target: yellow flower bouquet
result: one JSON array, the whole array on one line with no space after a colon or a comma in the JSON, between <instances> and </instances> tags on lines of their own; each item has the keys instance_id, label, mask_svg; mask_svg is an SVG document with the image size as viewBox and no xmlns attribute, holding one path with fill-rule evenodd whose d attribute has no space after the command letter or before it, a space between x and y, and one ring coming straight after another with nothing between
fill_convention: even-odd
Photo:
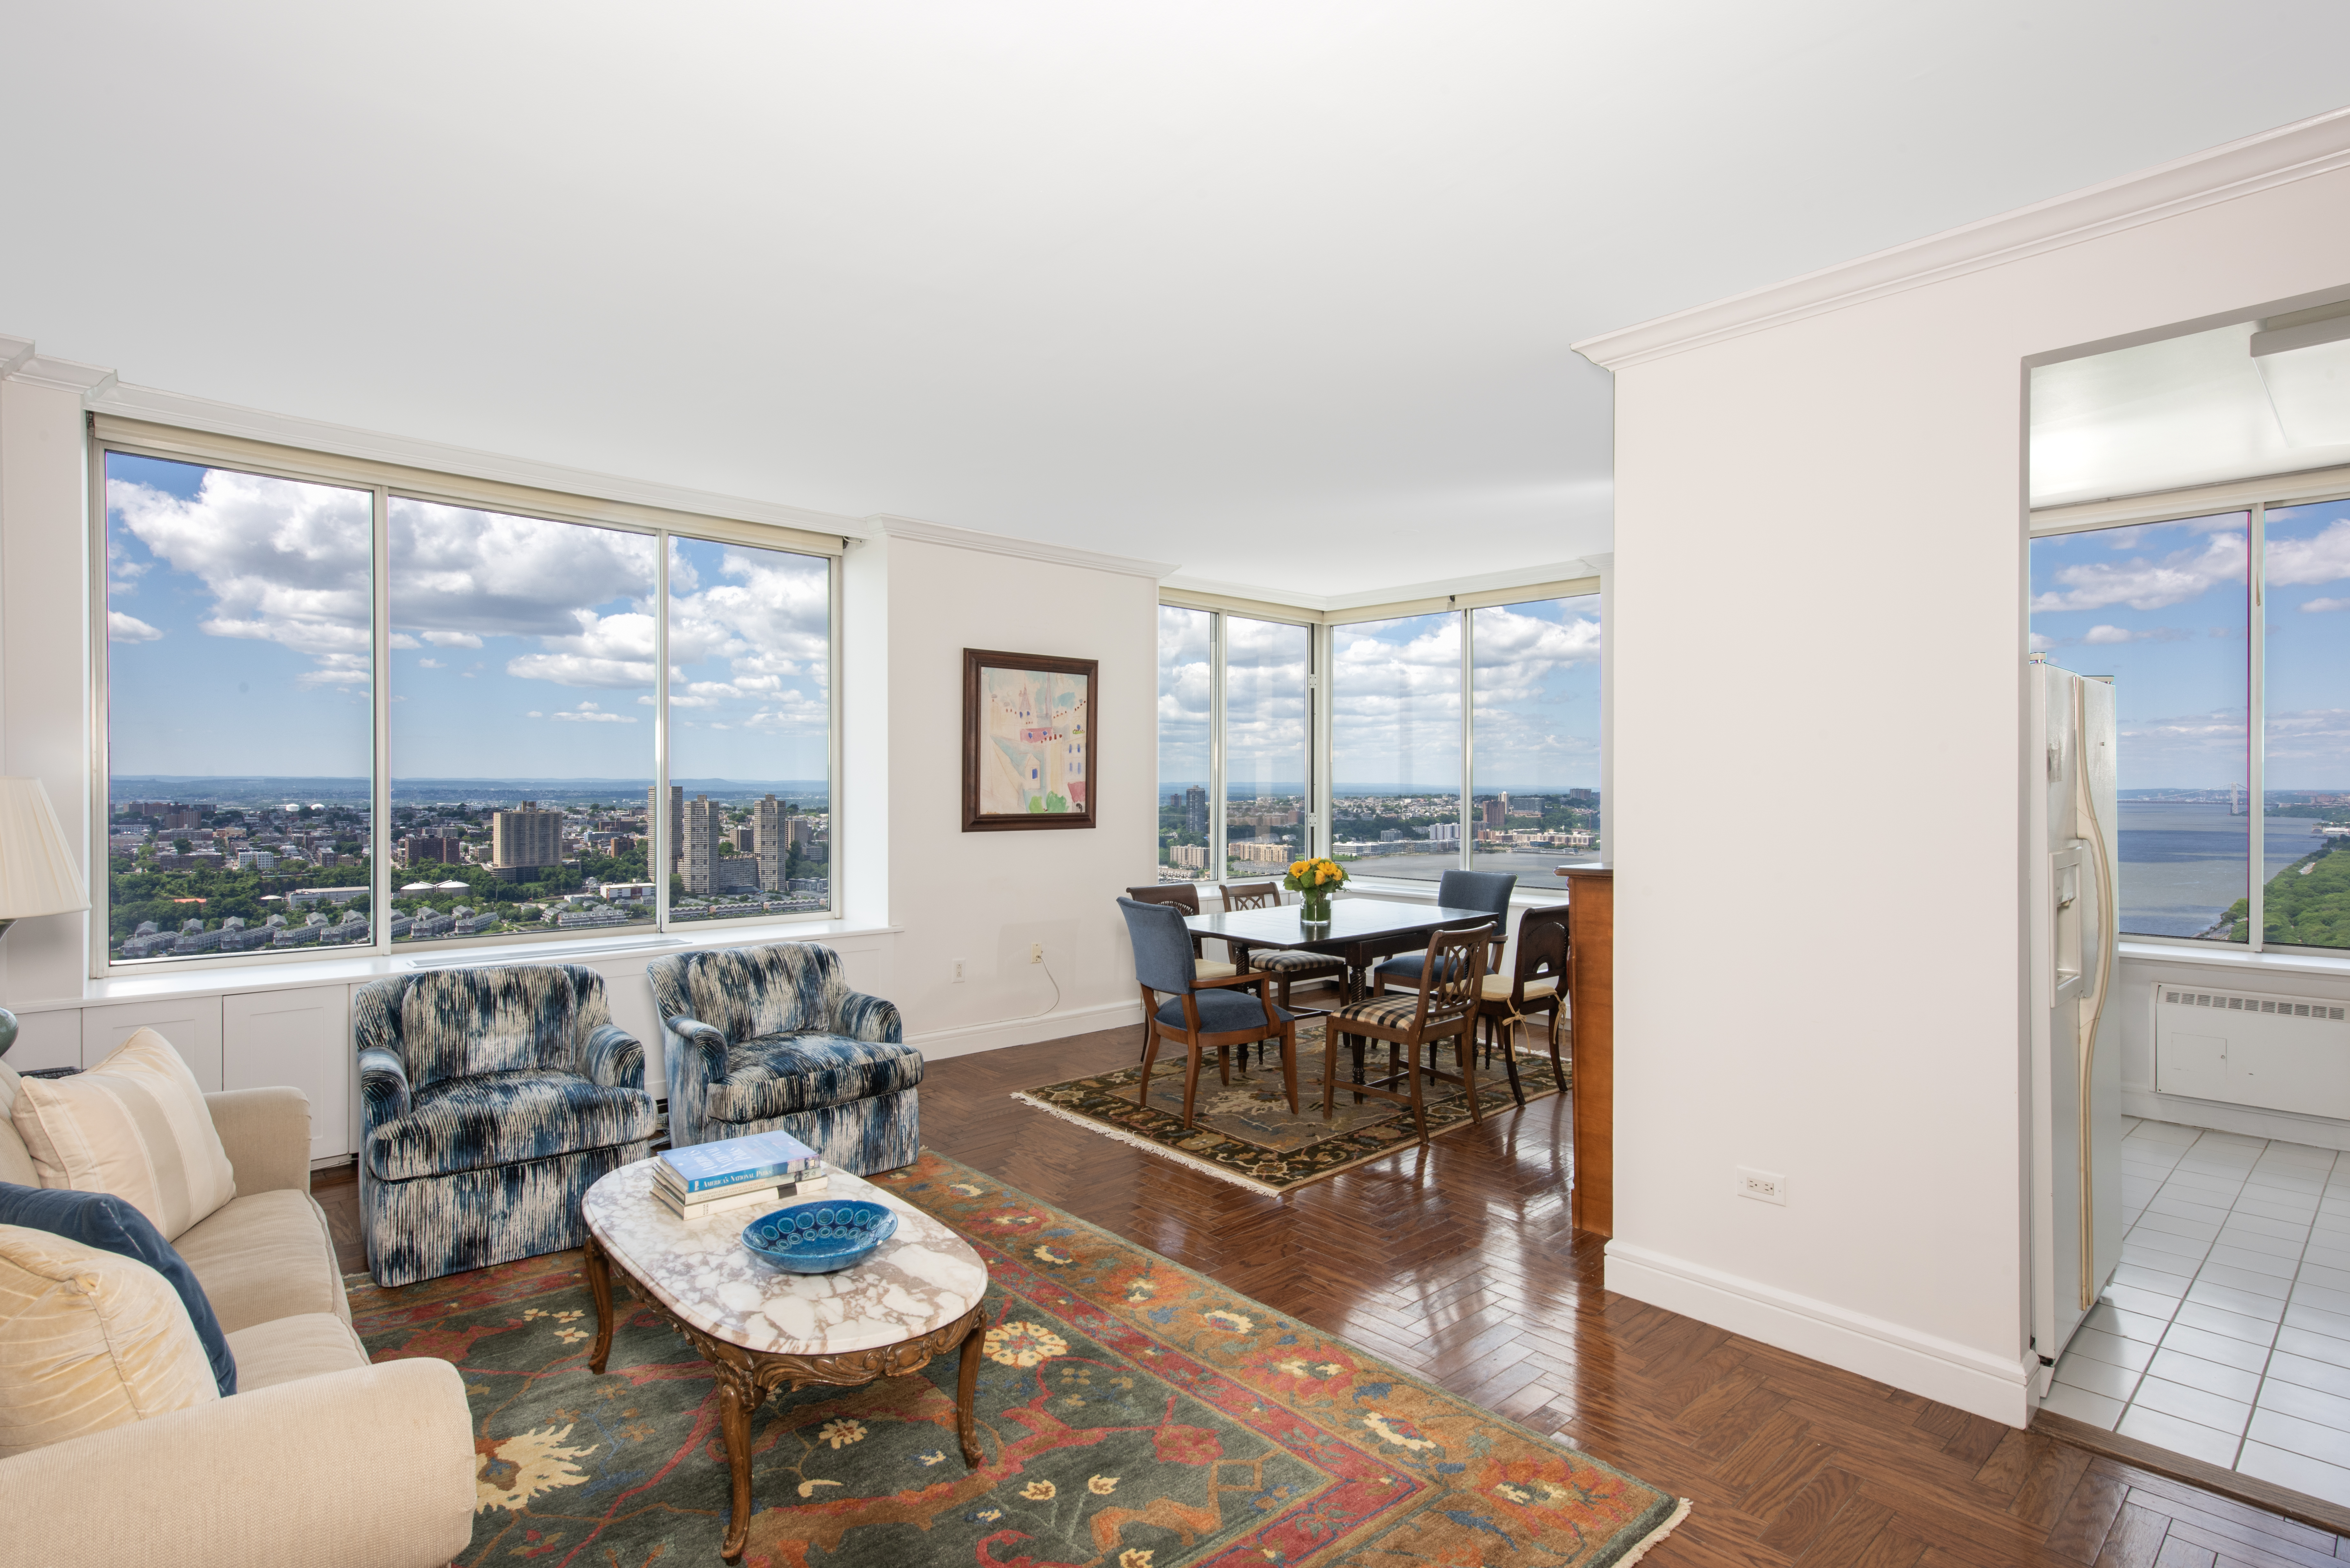
<instances>
[{"instance_id":1,"label":"yellow flower bouquet","mask_svg":"<svg viewBox=\"0 0 2350 1568\"><path fill-rule=\"evenodd\" d=\"M1304 919L1310 923L1326 923L1330 919L1332 893L1347 880L1347 870L1336 861L1326 858L1303 858L1291 863L1283 882L1284 888L1301 893Z\"/></svg>"}]
</instances>

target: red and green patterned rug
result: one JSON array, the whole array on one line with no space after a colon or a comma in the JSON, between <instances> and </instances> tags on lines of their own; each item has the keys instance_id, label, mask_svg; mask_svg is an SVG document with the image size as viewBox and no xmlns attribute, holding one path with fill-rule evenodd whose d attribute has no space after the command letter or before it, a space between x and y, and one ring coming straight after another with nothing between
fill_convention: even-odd
<instances>
[{"instance_id":1,"label":"red and green patterned rug","mask_svg":"<svg viewBox=\"0 0 2350 1568\"><path fill-rule=\"evenodd\" d=\"M1688 1505L1139 1247L927 1151L914 1166L877 1180L962 1233L989 1264L991 1328L977 1397L985 1467L967 1471L954 1438L954 1358L853 1390L814 1389L772 1398L754 1418L754 1470L747 1568L1402 1568L1406 1565L1586 1568L1630 1563L1676 1524ZM619 1323L606 1376L587 1370L595 1315L574 1251L396 1290L355 1287L352 1310L373 1357L445 1356L463 1374L476 1422L479 1499L473 1543L460 1564L717 1563L728 1503L714 1387L704 1364L655 1314L616 1288Z\"/></svg>"}]
</instances>

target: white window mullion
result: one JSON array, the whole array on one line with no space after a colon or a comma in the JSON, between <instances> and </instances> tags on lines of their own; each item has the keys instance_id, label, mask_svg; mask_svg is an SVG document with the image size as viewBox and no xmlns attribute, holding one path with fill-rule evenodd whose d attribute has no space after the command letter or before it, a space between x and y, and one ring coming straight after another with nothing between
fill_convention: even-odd
<instances>
[{"instance_id":1,"label":"white window mullion","mask_svg":"<svg viewBox=\"0 0 2350 1568\"><path fill-rule=\"evenodd\" d=\"M655 781L649 806L649 824L651 859L647 869L654 884L656 930L670 929L671 843L672 813L670 777L670 660L668 655L668 628L670 536L665 531L656 535L655 604L653 610L656 675L654 728ZM837 824L833 824L837 852Z\"/></svg>"},{"instance_id":2,"label":"white window mullion","mask_svg":"<svg viewBox=\"0 0 2350 1568\"><path fill-rule=\"evenodd\" d=\"M2265 570L2264 504L2255 503L2251 509L2249 522L2249 605L2247 692L2248 731L2247 740L2249 916L2248 951L2262 951L2264 933L2265 864Z\"/></svg>"},{"instance_id":3,"label":"white window mullion","mask_svg":"<svg viewBox=\"0 0 2350 1568\"><path fill-rule=\"evenodd\" d=\"M1459 811L1461 844L1459 847L1460 866L1463 870L1473 868L1476 815L1473 797L1474 764L1473 613L1463 609L1456 612L1460 621L1461 721Z\"/></svg>"},{"instance_id":4,"label":"white window mullion","mask_svg":"<svg viewBox=\"0 0 2350 1568\"><path fill-rule=\"evenodd\" d=\"M390 953L392 799L390 731L391 674L388 487L379 484L372 488L372 670L371 676L373 737L372 781L373 805L369 826L371 936L373 950L380 955Z\"/></svg>"},{"instance_id":5,"label":"white window mullion","mask_svg":"<svg viewBox=\"0 0 2350 1568\"><path fill-rule=\"evenodd\" d=\"M1227 751L1225 742L1227 618L1222 611L1210 616L1211 722L1210 725L1207 870L1208 879L1221 881L1224 873Z\"/></svg>"}]
</instances>

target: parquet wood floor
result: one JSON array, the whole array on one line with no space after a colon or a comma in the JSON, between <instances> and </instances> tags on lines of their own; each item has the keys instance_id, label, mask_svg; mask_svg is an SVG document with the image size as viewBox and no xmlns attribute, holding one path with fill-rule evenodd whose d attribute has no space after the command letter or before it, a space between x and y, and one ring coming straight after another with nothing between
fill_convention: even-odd
<instances>
[{"instance_id":1,"label":"parquet wood floor","mask_svg":"<svg viewBox=\"0 0 2350 1568\"><path fill-rule=\"evenodd\" d=\"M923 1143L1399 1364L1471 1399L1695 1501L1693 1514L1644 1561L1659 1568L1800 1564L1804 1568L2310 1568L2350 1556L2336 1535L2041 1436L2015 1430L1602 1290L1601 1242L1567 1223L1568 1106L1557 1096L1279 1198L1262 1196L1011 1101L1012 1091L1132 1062L1140 1048L1137 1027L931 1063L922 1086ZM349 1268L358 1269L356 1187L342 1174L317 1182Z\"/></svg>"}]
</instances>

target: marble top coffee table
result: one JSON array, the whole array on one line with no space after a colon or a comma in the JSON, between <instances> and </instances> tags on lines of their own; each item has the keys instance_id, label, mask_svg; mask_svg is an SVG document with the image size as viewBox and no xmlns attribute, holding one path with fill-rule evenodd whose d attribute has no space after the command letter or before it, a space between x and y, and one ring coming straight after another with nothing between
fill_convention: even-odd
<instances>
[{"instance_id":1,"label":"marble top coffee table","mask_svg":"<svg viewBox=\"0 0 2350 1568\"><path fill-rule=\"evenodd\" d=\"M824 1199L855 1198L884 1204L899 1218L897 1231L863 1262L832 1274L805 1275L774 1271L756 1261L741 1243L741 1231L762 1211L751 1207L691 1225L668 1211L652 1193L654 1159L645 1159L611 1172L594 1184L584 1197L586 1274L598 1311L591 1368L604 1373L613 1332L610 1267L618 1266L639 1293L669 1317L715 1370L732 1479L732 1511L722 1554L732 1563L743 1554L751 1510L749 1426L760 1404L775 1386L852 1386L919 1370L938 1355L961 1345L957 1404L959 1438L968 1466L982 1464L973 1416L975 1381L984 1329L985 1264L968 1245L935 1219L857 1177L833 1170Z\"/></svg>"}]
</instances>

